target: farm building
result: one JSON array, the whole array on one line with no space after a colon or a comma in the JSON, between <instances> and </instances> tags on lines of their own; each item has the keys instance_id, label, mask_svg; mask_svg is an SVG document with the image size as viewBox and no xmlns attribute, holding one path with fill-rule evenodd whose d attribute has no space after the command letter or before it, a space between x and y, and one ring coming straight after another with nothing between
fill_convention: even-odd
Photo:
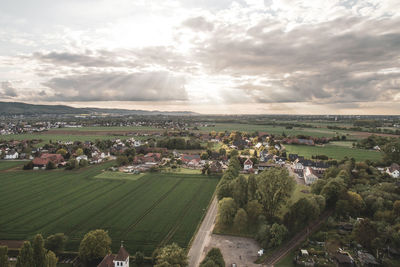
<instances>
[{"instance_id":1,"label":"farm building","mask_svg":"<svg viewBox=\"0 0 400 267\"><path fill-rule=\"evenodd\" d=\"M47 154L43 154L39 157L34 158L32 162L33 164L34 169L44 169L49 162L52 162L57 166L63 162L64 162L64 159L62 155L58 154L51 154L45 153Z\"/></svg>"}]
</instances>

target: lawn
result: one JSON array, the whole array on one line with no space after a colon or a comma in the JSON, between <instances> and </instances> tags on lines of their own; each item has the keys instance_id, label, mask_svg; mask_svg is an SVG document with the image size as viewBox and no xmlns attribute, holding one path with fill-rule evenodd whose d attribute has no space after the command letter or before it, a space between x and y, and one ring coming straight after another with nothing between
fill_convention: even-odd
<instances>
[{"instance_id":1,"label":"lawn","mask_svg":"<svg viewBox=\"0 0 400 267\"><path fill-rule=\"evenodd\" d=\"M218 178L186 173L147 173L136 181L124 179L93 179L98 175L108 166L112 166L113 162L74 171L23 171L5 172L0 175L0 215L0 239L15 239L19 240L30 239L37 233L41 233L45 236L63 231L69 237L67 246L68 250L76 251L84 234L91 230L101 228L107 230L112 240L113 251L117 251L122 239L125 243L127 248L131 255L138 251L144 251L148 257L157 246L173 242L177 242L182 248L187 246L207 207L218 182Z\"/></svg>"},{"instance_id":2,"label":"lawn","mask_svg":"<svg viewBox=\"0 0 400 267\"><path fill-rule=\"evenodd\" d=\"M346 156L349 158L353 158L357 161L366 161L364 160L378 161L382 159L382 154L379 152L367 150L353 148L349 147L342 143L340 145L334 144L330 144L323 146L316 146L294 145L284 145L288 153L300 155L310 159L314 155L325 155L331 158L339 160L343 160Z\"/></svg>"},{"instance_id":3,"label":"lawn","mask_svg":"<svg viewBox=\"0 0 400 267\"><path fill-rule=\"evenodd\" d=\"M28 161L23 161L7 160L0 160L0 171L10 169L19 166L21 166L27 162Z\"/></svg>"}]
</instances>

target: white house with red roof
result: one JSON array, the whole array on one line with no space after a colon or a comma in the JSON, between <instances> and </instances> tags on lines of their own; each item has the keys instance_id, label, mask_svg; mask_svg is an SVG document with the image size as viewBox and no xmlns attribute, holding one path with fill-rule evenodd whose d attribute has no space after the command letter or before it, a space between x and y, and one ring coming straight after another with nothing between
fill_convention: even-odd
<instances>
[{"instance_id":1,"label":"white house with red roof","mask_svg":"<svg viewBox=\"0 0 400 267\"><path fill-rule=\"evenodd\" d=\"M253 163L250 159L249 157L244 163L244 171L251 171L249 170L253 169Z\"/></svg>"}]
</instances>

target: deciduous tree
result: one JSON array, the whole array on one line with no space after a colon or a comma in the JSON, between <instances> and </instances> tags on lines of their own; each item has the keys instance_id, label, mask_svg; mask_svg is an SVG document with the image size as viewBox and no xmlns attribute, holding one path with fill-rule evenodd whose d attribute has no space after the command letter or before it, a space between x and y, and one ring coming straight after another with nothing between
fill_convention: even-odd
<instances>
[{"instance_id":1,"label":"deciduous tree","mask_svg":"<svg viewBox=\"0 0 400 267\"><path fill-rule=\"evenodd\" d=\"M173 244L165 246L166 247L161 248L156 258L156 262L155 267L162 267L166 266L183 267L188 265L188 263L187 255L185 251L185 250L180 247L175 243L173 243Z\"/></svg>"},{"instance_id":2,"label":"deciduous tree","mask_svg":"<svg viewBox=\"0 0 400 267\"><path fill-rule=\"evenodd\" d=\"M106 255L111 252L110 245L111 247L111 239L106 231L101 229L97 229L89 232L85 235L80 244L79 249L79 257L85 262L90 262L94 260L101 259Z\"/></svg>"},{"instance_id":3,"label":"deciduous tree","mask_svg":"<svg viewBox=\"0 0 400 267\"><path fill-rule=\"evenodd\" d=\"M289 174L287 170L283 168L271 168L271 169L264 171L256 177L257 183L257 197L259 201L263 206L264 211L267 216L272 217L276 215L276 213L282 205L286 203L293 191L295 186L295 182L293 178Z\"/></svg>"}]
</instances>

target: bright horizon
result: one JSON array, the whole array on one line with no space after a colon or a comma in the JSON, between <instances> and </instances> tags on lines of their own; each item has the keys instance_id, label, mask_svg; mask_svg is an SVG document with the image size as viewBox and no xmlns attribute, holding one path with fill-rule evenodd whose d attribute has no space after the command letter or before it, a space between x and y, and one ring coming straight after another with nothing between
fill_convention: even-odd
<instances>
[{"instance_id":1,"label":"bright horizon","mask_svg":"<svg viewBox=\"0 0 400 267\"><path fill-rule=\"evenodd\" d=\"M377 1L373 0L345 1L276 0L200 1L187 0L175 1L82 0L58 1L47 0L31 1L18 0L10 2L0 0L0 101L55 105L59 104L77 107L90 107L171 111L191 111L203 114L285 114L400 115L400 3L394 0Z\"/></svg>"}]
</instances>

